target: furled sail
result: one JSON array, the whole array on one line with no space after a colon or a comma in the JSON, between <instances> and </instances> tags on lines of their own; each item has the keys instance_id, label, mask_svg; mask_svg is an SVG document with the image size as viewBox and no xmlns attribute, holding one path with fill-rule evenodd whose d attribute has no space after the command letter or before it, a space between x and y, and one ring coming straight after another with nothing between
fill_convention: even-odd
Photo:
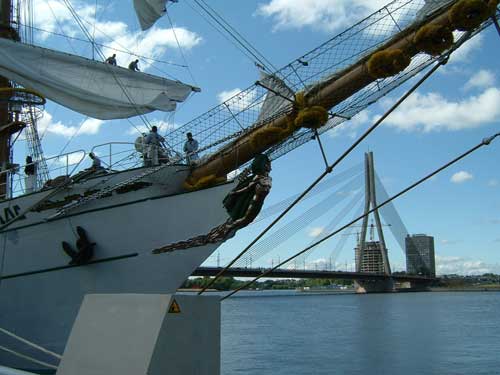
<instances>
[{"instance_id":1,"label":"furled sail","mask_svg":"<svg viewBox=\"0 0 500 375\"><path fill-rule=\"evenodd\" d=\"M168 0L134 0L134 7L142 30L149 29L159 18L165 14L166 8L166 4Z\"/></svg>"},{"instance_id":2,"label":"furled sail","mask_svg":"<svg viewBox=\"0 0 500 375\"><path fill-rule=\"evenodd\" d=\"M290 105L294 98L294 91L287 86L281 79L274 75L270 75L264 72L261 72L261 78L260 82L266 87L272 90L267 93L257 120L259 122L269 118L272 114L277 113L284 108Z\"/></svg>"},{"instance_id":3,"label":"furled sail","mask_svg":"<svg viewBox=\"0 0 500 375\"><path fill-rule=\"evenodd\" d=\"M151 112L155 110L166 111L173 111L176 107L176 103L184 101L192 91L199 91L199 89L183 83L154 76L68 54L47 49L28 45L0 38L0 47L2 54L0 61L0 74L25 87L37 91L47 98L68 108L91 117L105 120L131 117Z\"/></svg>"}]
</instances>

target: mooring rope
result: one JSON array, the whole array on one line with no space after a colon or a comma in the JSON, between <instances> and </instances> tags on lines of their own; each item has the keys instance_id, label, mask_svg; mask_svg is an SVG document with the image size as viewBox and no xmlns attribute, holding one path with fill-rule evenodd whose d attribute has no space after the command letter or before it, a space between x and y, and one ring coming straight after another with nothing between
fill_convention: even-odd
<instances>
[{"instance_id":1,"label":"mooring rope","mask_svg":"<svg viewBox=\"0 0 500 375\"><path fill-rule=\"evenodd\" d=\"M0 350L2 350L9 353L14 355L20 358L22 358L31 362L39 364L52 369L56 369L57 371L57 366L48 363L43 361L41 361L31 357L7 348L3 346L0 346Z\"/></svg>"},{"instance_id":2,"label":"mooring rope","mask_svg":"<svg viewBox=\"0 0 500 375\"><path fill-rule=\"evenodd\" d=\"M2 328L0 328L0 332L1 332L23 343L44 353L52 356L60 360L62 357L61 355L49 350L42 347L15 334L14 333Z\"/></svg>"}]
</instances>

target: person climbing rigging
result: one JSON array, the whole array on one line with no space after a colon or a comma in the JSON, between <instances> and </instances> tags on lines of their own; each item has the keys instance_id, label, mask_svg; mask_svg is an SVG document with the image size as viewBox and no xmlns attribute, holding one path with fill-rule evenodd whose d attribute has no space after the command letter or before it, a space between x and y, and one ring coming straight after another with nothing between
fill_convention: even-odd
<instances>
[{"instance_id":1,"label":"person climbing rigging","mask_svg":"<svg viewBox=\"0 0 500 375\"><path fill-rule=\"evenodd\" d=\"M109 57L104 61L107 63L114 66L117 66L116 55L117 54L113 54L113 55Z\"/></svg>"},{"instance_id":2,"label":"person climbing rigging","mask_svg":"<svg viewBox=\"0 0 500 375\"><path fill-rule=\"evenodd\" d=\"M186 160L188 164L192 164L198 160L199 158L197 151L198 149L198 141L194 139L191 132L186 133L187 139L184 145L183 150L186 154Z\"/></svg>"},{"instance_id":3,"label":"person climbing rigging","mask_svg":"<svg viewBox=\"0 0 500 375\"><path fill-rule=\"evenodd\" d=\"M165 141L165 140L162 136L158 134L157 126L153 126L149 133L146 137L144 142L147 147L147 157L150 162L154 165L159 165L159 160L158 156L161 143Z\"/></svg>"},{"instance_id":4,"label":"person climbing rigging","mask_svg":"<svg viewBox=\"0 0 500 375\"><path fill-rule=\"evenodd\" d=\"M138 67L139 60L137 59L133 61L129 64L128 68L131 70L138 72L140 72L139 68Z\"/></svg>"}]
</instances>

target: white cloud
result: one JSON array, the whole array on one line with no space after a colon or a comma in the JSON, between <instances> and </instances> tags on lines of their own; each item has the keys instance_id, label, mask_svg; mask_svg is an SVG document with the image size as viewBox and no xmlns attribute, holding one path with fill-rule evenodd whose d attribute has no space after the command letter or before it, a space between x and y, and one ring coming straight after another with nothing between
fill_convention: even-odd
<instances>
[{"instance_id":1,"label":"white cloud","mask_svg":"<svg viewBox=\"0 0 500 375\"><path fill-rule=\"evenodd\" d=\"M500 265L496 264L489 264L484 262L480 260L474 260L466 258L459 257L443 256L436 256L436 273L440 275L450 274L471 275L478 275L486 273L500 273Z\"/></svg>"},{"instance_id":2,"label":"white cloud","mask_svg":"<svg viewBox=\"0 0 500 375\"><path fill-rule=\"evenodd\" d=\"M266 3L259 6L257 10L257 14L266 17L272 18L275 23L275 29L288 29L308 27L329 31L350 25L364 16L379 9L386 4L386 0L375 0L371 1L359 0L271 0Z\"/></svg>"},{"instance_id":3,"label":"white cloud","mask_svg":"<svg viewBox=\"0 0 500 375\"><path fill-rule=\"evenodd\" d=\"M53 160L50 162L53 162L60 167L65 167L67 163L69 165L67 166L72 166L84 161L85 157L85 152L83 151L78 151L62 156L58 156L53 159L48 158L48 160Z\"/></svg>"},{"instance_id":4,"label":"white cloud","mask_svg":"<svg viewBox=\"0 0 500 375\"><path fill-rule=\"evenodd\" d=\"M454 174L453 174L450 180L451 182L459 184L459 183L463 183L469 180L473 179L473 175L468 172L464 171L460 171Z\"/></svg>"},{"instance_id":5,"label":"white cloud","mask_svg":"<svg viewBox=\"0 0 500 375\"><path fill-rule=\"evenodd\" d=\"M323 227L313 227L315 228L310 228L308 232L308 236L311 237L315 238L319 236L323 233L325 228Z\"/></svg>"},{"instance_id":6,"label":"white cloud","mask_svg":"<svg viewBox=\"0 0 500 375\"><path fill-rule=\"evenodd\" d=\"M256 96L256 90L242 92L241 88L236 88L234 89L220 92L217 96L219 103L228 102L226 103L231 110L237 112L243 109L251 106L255 110L259 109L259 108L262 103L255 104Z\"/></svg>"},{"instance_id":7,"label":"white cloud","mask_svg":"<svg viewBox=\"0 0 500 375\"><path fill-rule=\"evenodd\" d=\"M460 48L451 54L450 59L450 63L463 63L468 61L472 53L480 49L482 45L483 41L483 34L478 34L463 44ZM459 33L454 33L456 40Z\"/></svg>"},{"instance_id":8,"label":"white cloud","mask_svg":"<svg viewBox=\"0 0 500 375\"><path fill-rule=\"evenodd\" d=\"M222 103L232 98L238 94L242 91L240 88L236 88L234 89L220 92L217 96L219 103Z\"/></svg>"},{"instance_id":9,"label":"white cloud","mask_svg":"<svg viewBox=\"0 0 500 375\"><path fill-rule=\"evenodd\" d=\"M97 119L90 118L82 122L80 127L79 134L96 134L99 132L100 128L104 123L105 121Z\"/></svg>"},{"instance_id":10,"label":"white cloud","mask_svg":"<svg viewBox=\"0 0 500 375\"><path fill-rule=\"evenodd\" d=\"M405 131L419 131L426 132L447 130L453 131L471 128L476 128L492 122L496 120L500 114L500 89L496 88L489 88L479 95L470 97L457 101L450 101L437 93L420 94L416 93L410 97L392 114L385 121L386 125ZM383 105L390 103L384 100Z\"/></svg>"},{"instance_id":11,"label":"white cloud","mask_svg":"<svg viewBox=\"0 0 500 375\"><path fill-rule=\"evenodd\" d=\"M488 181L488 186L491 187L495 187L499 185L499 181L496 179L492 179Z\"/></svg>"},{"instance_id":12,"label":"white cloud","mask_svg":"<svg viewBox=\"0 0 500 375\"><path fill-rule=\"evenodd\" d=\"M130 127L126 132L126 136L127 135L139 136L142 133L147 133L149 132L149 128L145 125L138 125Z\"/></svg>"},{"instance_id":13,"label":"white cloud","mask_svg":"<svg viewBox=\"0 0 500 375\"><path fill-rule=\"evenodd\" d=\"M184 28L165 29L153 27L146 32L130 32L126 24L120 25L108 24L102 25L98 23L96 27L96 37L105 40L105 35L111 30L113 41L106 45L110 48L104 48L103 52L106 56L116 52L118 65L126 66L134 57L114 50L126 50L133 51L134 54L152 59L158 59L169 49L177 48L177 43L175 37L176 35L183 50L191 49L200 43L202 39L199 35ZM143 59L139 62L142 70L146 70L151 66L152 61Z\"/></svg>"},{"instance_id":14,"label":"white cloud","mask_svg":"<svg viewBox=\"0 0 500 375\"><path fill-rule=\"evenodd\" d=\"M344 122L330 130L327 134L333 138L341 137L346 136L352 139L356 138L358 128L362 126L367 124L371 117L371 113L367 110L363 110L357 114L350 120Z\"/></svg>"},{"instance_id":15,"label":"white cloud","mask_svg":"<svg viewBox=\"0 0 500 375\"><path fill-rule=\"evenodd\" d=\"M106 122L104 121L90 118L82 121L78 126L69 125L65 125L60 121L54 121L53 116L48 112L44 110L43 116L37 123L38 130L41 135L46 133L58 135L68 138L74 135L78 130L78 134L83 135L88 134L93 135L98 133L101 126Z\"/></svg>"},{"instance_id":16,"label":"white cloud","mask_svg":"<svg viewBox=\"0 0 500 375\"><path fill-rule=\"evenodd\" d=\"M152 59L158 59L170 48L177 48L176 36L183 50L190 50L202 41L201 36L180 26L172 29L165 29L154 26L146 32L130 30L126 23L106 20L95 22L95 6L86 4L80 1L73 1L72 5L85 27L91 29L99 43L106 44L109 48L103 48L103 53L107 56L113 53L117 54L118 65L126 66L135 56L114 50L123 50L130 51L134 54ZM82 36L81 31L69 10L60 1L52 0L34 0L35 26L51 32L61 32L69 36ZM140 66L144 71L151 66L151 60L142 59ZM52 35L45 33L39 33L41 39L48 39ZM98 5L97 11L101 10Z\"/></svg>"},{"instance_id":17,"label":"white cloud","mask_svg":"<svg viewBox=\"0 0 500 375\"><path fill-rule=\"evenodd\" d=\"M480 70L474 74L465 85L463 89L467 90L475 88L486 88L494 86L495 80L495 74L488 70Z\"/></svg>"},{"instance_id":18,"label":"white cloud","mask_svg":"<svg viewBox=\"0 0 500 375\"><path fill-rule=\"evenodd\" d=\"M55 0L34 0L33 4L34 10L34 26L51 32L62 32L66 35L73 36L78 32L78 27L70 11L61 1ZM81 3L75 2L72 4L80 17L86 19L93 19L95 12L95 7ZM50 34L46 33L40 33L36 36L42 39L46 39L50 37ZM26 20L22 21L27 24Z\"/></svg>"}]
</instances>

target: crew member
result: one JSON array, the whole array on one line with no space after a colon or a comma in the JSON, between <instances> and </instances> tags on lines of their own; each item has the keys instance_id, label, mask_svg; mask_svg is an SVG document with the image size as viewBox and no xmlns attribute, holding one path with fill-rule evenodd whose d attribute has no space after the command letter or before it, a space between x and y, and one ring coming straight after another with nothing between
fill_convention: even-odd
<instances>
[{"instance_id":1,"label":"crew member","mask_svg":"<svg viewBox=\"0 0 500 375\"><path fill-rule=\"evenodd\" d=\"M199 145L198 146L198 141L194 139L191 132L186 133L187 139L184 145L183 149L186 154L186 159L188 164L192 164L196 162L199 158L199 156L197 152Z\"/></svg>"},{"instance_id":2,"label":"crew member","mask_svg":"<svg viewBox=\"0 0 500 375\"><path fill-rule=\"evenodd\" d=\"M117 54L113 54L113 55L109 57L104 61L107 63L114 66L117 66L116 55Z\"/></svg>"},{"instance_id":3,"label":"crew member","mask_svg":"<svg viewBox=\"0 0 500 375\"><path fill-rule=\"evenodd\" d=\"M89 156L92 160L91 170L97 170L102 168L101 164L101 160L92 152L91 153L90 151Z\"/></svg>"},{"instance_id":4,"label":"crew member","mask_svg":"<svg viewBox=\"0 0 500 375\"><path fill-rule=\"evenodd\" d=\"M137 59L133 61L129 64L128 68L131 70L139 72L140 71L138 67L138 64L139 60Z\"/></svg>"},{"instance_id":5,"label":"crew member","mask_svg":"<svg viewBox=\"0 0 500 375\"><path fill-rule=\"evenodd\" d=\"M147 156L150 161L151 161L152 165L158 165L159 161L158 156L160 144L166 140L162 136L157 133L158 129L154 125L149 133L146 137L144 142L147 146L147 151L148 149Z\"/></svg>"},{"instance_id":6,"label":"crew member","mask_svg":"<svg viewBox=\"0 0 500 375\"><path fill-rule=\"evenodd\" d=\"M31 156L27 156L26 159L26 164L24 169L25 177L25 193L28 194L33 192L36 188L36 166L34 162L33 161Z\"/></svg>"}]
</instances>

